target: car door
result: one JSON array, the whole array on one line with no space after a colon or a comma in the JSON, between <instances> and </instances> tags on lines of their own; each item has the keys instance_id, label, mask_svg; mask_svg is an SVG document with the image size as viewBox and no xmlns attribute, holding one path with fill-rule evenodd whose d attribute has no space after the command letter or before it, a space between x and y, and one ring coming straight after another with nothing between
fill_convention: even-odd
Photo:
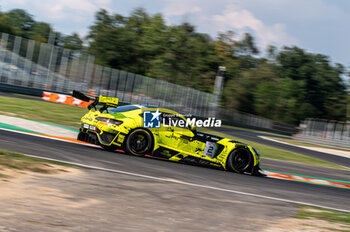
<instances>
[{"instance_id":1,"label":"car door","mask_svg":"<svg viewBox=\"0 0 350 232\"><path fill-rule=\"evenodd\" d=\"M204 154L205 146L205 141L195 139L196 136L194 131L192 131L190 127L186 124L186 118L178 116L172 114L164 113L162 116L162 128L161 128L163 135L163 140L162 140L164 144L172 149L185 154L200 157Z\"/></svg>"},{"instance_id":2,"label":"car door","mask_svg":"<svg viewBox=\"0 0 350 232\"><path fill-rule=\"evenodd\" d=\"M158 131L159 131L160 139L159 143L167 147L176 148L178 148L177 147L179 143L179 137L178 130L181 128L177 128L174 124L175 115L167 112L162 112L161 117L161 126Z\"/></svg>"},{"instance_id":3,"label":"car door","mask_svg":"<svg viewBox=\"0 0 350 232\"><path fill-rule=\"evenodd\" d=\"M192 131L190 127L184 123L179 123L173 122L171 129L173 132L170 143L175 149L181 152L185 152L185 153L195 157L208 160L212 160L214 158L217 147L216 143L218 140L212 138L214 137L207 134ZM185 120L184 118L176 116L172 118L173 121L180 120Z\"/></svg>"}]
</instances>

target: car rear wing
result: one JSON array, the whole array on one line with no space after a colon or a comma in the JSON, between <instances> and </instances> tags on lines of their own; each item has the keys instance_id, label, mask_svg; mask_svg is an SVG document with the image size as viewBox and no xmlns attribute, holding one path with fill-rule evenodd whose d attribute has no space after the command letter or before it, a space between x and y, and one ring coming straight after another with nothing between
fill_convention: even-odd
<instances>
[{"instance_id":1,"label":"car rear wing","mask_svg":"<svg viewBox=\"0 0 350 232\"><path fill-rule=\"evenodd\" d=\"M117 107L118 105L119 99L117 98L112 97L108 97L100 95L98 98L99 103L102 103L112 107Z\"/></svg>"},{"instance_id":2,"label":"car rear wing","mask_svg":"<svg viewBox=\"0 0 350 232\"><path fill-rule=\"evenodd\" d=\"M112 107L115 108L118 106L119 100L118 98L104 96L102 95L98 96L93 94L89 94L74 90L73 91L72 96L83 101L90 102L88 101L93 101L89 106L88 104L88 108L90 111L93 107L96 111L97 110L96 107L99 103L100 104L103 106L99 109L100 112L104 112L102 111L106 110L108 111L108 107Z\"/></svg>"}]
</instances>

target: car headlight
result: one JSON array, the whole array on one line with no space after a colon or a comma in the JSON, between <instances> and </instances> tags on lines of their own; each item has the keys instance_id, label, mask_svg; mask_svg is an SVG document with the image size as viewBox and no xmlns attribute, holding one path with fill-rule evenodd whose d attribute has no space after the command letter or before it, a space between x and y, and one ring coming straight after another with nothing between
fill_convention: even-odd
<instances>
[{"instance_id":1,"label":"car headlight","mask_svg":"<svg viewBox=\"0 0 350 232\"><path fill-rule=\"evenodd\" d=\"M96 117L95 119L99 121L100 121L113 124L118 125L122 124L124 122L122 121L113 119L102 117Z\"/></svg>"}]
</instances>

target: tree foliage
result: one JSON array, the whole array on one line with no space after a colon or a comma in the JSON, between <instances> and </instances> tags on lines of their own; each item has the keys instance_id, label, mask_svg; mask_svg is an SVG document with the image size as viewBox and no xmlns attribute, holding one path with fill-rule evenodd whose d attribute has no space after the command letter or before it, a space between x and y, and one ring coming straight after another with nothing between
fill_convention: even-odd
<instances>
[{"instance_id":1,"label":"tree foliage","mask_svg":"<svg viewBox=\"0 0 350 232\"><path fill-rule=\"evenodd\" d=\"M13 9L7 13L7 15L10 19L10 23L9 24L13 29L15 32L15 34L25 37L28 37L28 31L32 30L33 25L35 22L32 16L24 10L20 9Z\"/></svg>"}]
</instances>

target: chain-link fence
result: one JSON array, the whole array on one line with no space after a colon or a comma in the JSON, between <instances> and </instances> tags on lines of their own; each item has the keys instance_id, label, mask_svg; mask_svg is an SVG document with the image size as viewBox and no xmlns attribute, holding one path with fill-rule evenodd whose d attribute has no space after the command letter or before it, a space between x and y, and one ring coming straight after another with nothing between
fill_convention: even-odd
<instances>
[{"instance_id":1,"label":"chain-link fence","mask_svg":"<svg viewBox=\"0 0 350 232\"><path fill-rule=\"evenodd\" d=\"M310 118L303 121L300 125L300 132L296 136L297 139L314 143L322 144L332 146L337 146L350 148L350 122L343 122L331 120L315 119Z\"/></svg>"},{"instance_id":2,"label":"chain-link fence","mask_svg":"<svg viewBox=\"0 0 350 232\"><path fill-rule=\"evenodd\" d=\"M144 104L169 108L184 114L188 114L205 117L212 117L221 118L228 121L236 121L241 124L270 129L284 129L283 127L275 128L279 123L253 115L218 108L217 103L217 98L214 94L203 92L190 88L132 73L99 65L94 63L94 57L90 55L78 53L72 50L46 43L41 43L5 33L0 33L0 83L68 94L73 90L88 91L92 91L98 94L119 98L121 102L139 104ZM294 127L288 124L289 129Z\"/></svg>"},{"instance_id":3,"label":"chain-link fence","mask_svg":"<svg viewBox=\"0 0 350 232\"><path fill-rule=\"evenodd\" d=\"M2 83L65 93L70 93L73 89L86 91L91 90L97 93L119 98L123 102L139 104L146 104L178 110L183 113L190 113L194 115L198 115L211 116L213 106L213 94L203 92L190 88L120 70L94 64L94 57L90 55L75 53L74 51L46 43L41 43L16 36L2 33L0 47L0 82Z\"/></svg>"},{"instance_id":4,"label":"chain-link fence","mask_svg":"<svg viewBox=\"0 0 350 232\"><path fill-rule=\"evenodd\" d=\"M268 131L275 132L285 132L282 134L290 135L296 133L297 131L296 127L290 124L275 121L251 114L237 111L233 110L229 110L222 108L218 108L216 112L217 117L227 122L225 123L231 125L235 126L246 125L250 127L252 129L264 129Z\"/></svg>"}]
</instances>

